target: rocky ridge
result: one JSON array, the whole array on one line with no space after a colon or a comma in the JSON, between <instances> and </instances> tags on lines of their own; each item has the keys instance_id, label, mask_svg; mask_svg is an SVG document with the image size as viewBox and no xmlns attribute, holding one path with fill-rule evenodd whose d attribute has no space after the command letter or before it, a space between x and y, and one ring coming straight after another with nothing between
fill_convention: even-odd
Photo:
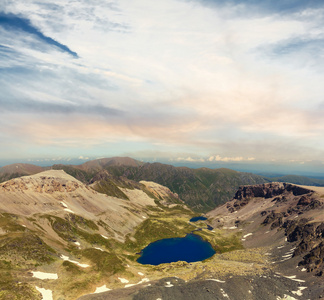
<instances>
[{"instance_id":1,"label":"rocky ridge","mask_svg":"<svg viewBox=\"0 0 324 300\"><path fill-rule=\"evenodd\" d=\"M312 272L317 276L322 276L324 268L324 254L323 250L324 236L324 216L317 215L321 212L324 214L324 199L319 195L309 188L294 185L287 183L269 183L261 185L240 187L232 201L225 205L230 213L237 212L245 206L249 204L251 200L256 198L271 199L272 207L261 211L260 214L264 218L260 225L266 226L270 226L270 230L284 230L288 242L295 242L296 248L293 253L292 257L303 255L302 259L299 263L299 266L304 266L308 272Z\"/></svg>"}]
</instances>

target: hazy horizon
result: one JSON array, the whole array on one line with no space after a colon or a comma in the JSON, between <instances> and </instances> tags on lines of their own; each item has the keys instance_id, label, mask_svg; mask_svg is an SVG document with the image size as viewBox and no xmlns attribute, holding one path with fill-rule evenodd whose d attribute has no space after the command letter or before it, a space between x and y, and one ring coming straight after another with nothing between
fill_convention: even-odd
<instances>
[{"instance_id":1,"label":"hazy horizon","mask_svg":"<svg viewBox=\"0 0 324 300\"><path fill-rule=\"evenodd\" d=\"M272 162L272 164L247 164L231 162L221 162L197 161L176 161L168 159L147 158L135 157L130 157L132 158L146 163L159 163L172 165L176 167L186 167L195 169L198 168L209 168L211 169L226 168L241 172L248 172L264 176L273 177L287 175L293 175L311 177L324 179L324 174L321 167L309 169L308 167L302 168L298 166L288 166ZM7 161L0 160L0 167L17 163L22 163L35 165L43 167L49 167L56 164L75 165L80 165L88 161L104 158L117 157L126 157L122 155L117 156L93 157L65 158L67 159L59 158L50 158L30 160L30 159L26 160L22 159Z\"/></svg>"}]
</instances>

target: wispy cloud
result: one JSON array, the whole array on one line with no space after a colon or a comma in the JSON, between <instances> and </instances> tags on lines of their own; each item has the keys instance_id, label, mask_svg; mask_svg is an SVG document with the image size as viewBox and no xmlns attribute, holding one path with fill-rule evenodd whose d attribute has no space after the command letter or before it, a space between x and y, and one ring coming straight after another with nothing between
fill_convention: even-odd
<instances>
[{"instance_id":1,"label":"wispy cloud","mask_svg":"<svg viewBox=\"0 0 324 300\"><path fill-rule=\"evenodd\" d=\"M0 26L7 30L12 31L21 31L35 36L45 43L50 45L56 47L62 51L67 53L77 58L78 56L76 52L70 50L67 46L60 43L49 37L44 35L44 34L31 24L30 20L21 17L13 14L9 14L1 13L0 11ZM16 32L12 32L13 36Z\"/></svg>"},{"instance_id":2,"label":"wispy cloud","mask_svg":"<svg viewBox=\"0 0 324 300\"><path fill-rule=\"evenodd\" d=\"M206 162L240 162L244 163L275 159L303 161L322 158L324 154L323 83L324 32L323 21L324 7L321 1L234 1L181 1L169 0L154 2L138 0L100 1L85 0L66 3L60 0L48 3L31 0L27 5L24 1L7 0L0 16L0 38L1 130L6 149L2 150L8 157L18 140L29 152L53 153L66 151L77 156L107 156L107 148L116 153L148 151L168 153L172 158L188 162L202 159Z\"/></svg>"}]
</instances>

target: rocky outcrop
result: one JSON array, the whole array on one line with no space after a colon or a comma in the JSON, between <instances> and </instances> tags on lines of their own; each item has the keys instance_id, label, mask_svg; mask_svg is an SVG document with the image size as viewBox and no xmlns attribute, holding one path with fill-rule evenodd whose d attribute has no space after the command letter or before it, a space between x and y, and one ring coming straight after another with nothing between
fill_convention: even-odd
<instances>
[{"instance_id":1,"label":"rocky outcrop","mask_svg":"<svg viewBox=\"0 0 324 300\"><path fill-rule=\"evenodd\" d=\"M317 276L322 276L324 269L323 257L324 255L324 223L321 218L317 218L316 222L313 217L318 216L317 209L322 209L323 201L318 194L309 189L287 183L268 183L251 186L242 186L236 193L234 199L225 205L229 213L237 212L244 207L250 205L257 206L259 202L269 209L260 210L259 216L263 217L262 226L269 226L271 230L284 230L287 237L287 242L295 243L296 247L292 257L302 256L302 260L298 264L304 266L307 270ZM309 212L314 209L314 214ZM303 218L304 213L307 217Z\"/></svg>"},{"instance_id":2,"label":"rocky outcrop","mask_svg":"<svg viewBox=\"0 0 324 300\"><path fill-rule=\"evenodd\" d=\"M283 225L287 238L287 242L297 242L296 248L293 254L293 257L301 255L307 253L299 263L300 266L304 266L308 272L314 272L316 276L323 276L324 264L323 260L324 258L324 223L315 222L311 222L311 220L303 219L297 221L292 220L286 221Z\"/></svg>"},{"instance_id":3,"label":"rocky outcrop","mask_svg":"<svg viewBox=\"0 0 324 300\"><path fill-rule=\"evenodd\" d=\"M264 184L249 186L241 186L235 194L234 199L241 200L245 198L254 198L258 197L267 198L272 198L281 195L289 193L295 196L303 195L312 192L311 190L301 187L287 183L268 183ZM282 198L278 198L277 200L284 199Z\"/></svg>"},{"instance_id":4,"label":"rocky outcrop","mask_svg":"<svg viewBox=\"0 0 324 300\"><path fill-rule=\"evenodd\" d=\"M23 180L19 179L13 179L6 182L0 184L0 190L10 192L19 192L28 190L32 190L38 193L46 193L51 194L55 192L72 192L79 188L80 184L76 181L61 180L57 178L50 176L42 176L37 179L30 177L29 179L28 177Z\"/></svg>"}]
</instances>

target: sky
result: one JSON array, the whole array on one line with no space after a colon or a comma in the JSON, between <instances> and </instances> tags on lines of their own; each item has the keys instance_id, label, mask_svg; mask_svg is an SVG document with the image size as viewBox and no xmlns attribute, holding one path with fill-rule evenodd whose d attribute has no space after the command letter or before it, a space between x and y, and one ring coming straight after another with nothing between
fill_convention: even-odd
<instances>
[{"instance_id":1,"label":"sky","mask_svg":"<svg viewBox=\"0 0 324 300\"><path fill-rule=\"evenodd\" d=\"M238 168L293 172L324 173L324 1L298 0L266 1L248 0L167 0L159 1L137 0L55 0L51 1L29 0L2 0L0 14L0 164L4 165L10 162L65 161L90 159L115 156L128 156L148 161L161 161L179 165L216 166L232 166Z\"/></svg>"}]
</instances>

